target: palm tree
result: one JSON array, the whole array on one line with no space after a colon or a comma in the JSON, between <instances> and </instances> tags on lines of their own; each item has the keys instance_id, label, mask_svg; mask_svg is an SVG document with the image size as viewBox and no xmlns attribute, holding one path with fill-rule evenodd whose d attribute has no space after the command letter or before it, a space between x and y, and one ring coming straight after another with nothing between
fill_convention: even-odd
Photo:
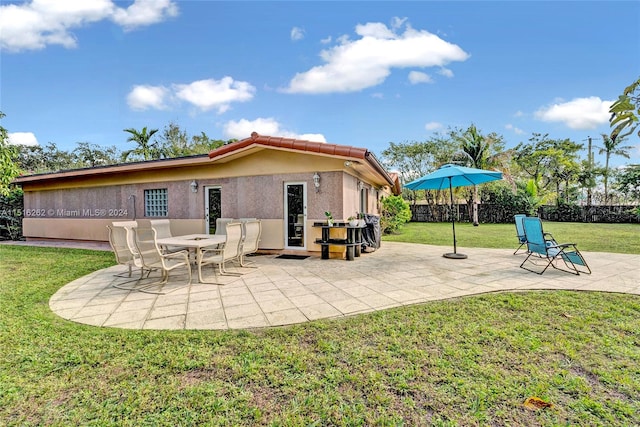
<instances>
[{"instance_id":1,"label":"palm tree","mask_svg":"<svg viewBox=\"0 0 640 427\"><path fill-rule=\"evenodd\" d=\"M618 135L614 135L610 136L606 134L602 134L604 146L599 149L599 154L605 154L605 165L603 173L604 195L605 204L608 204L608 189L609 163L610 157L614 155L624 157L628 159L630 158L629 151L634 148L631 146L618 146L626 139L623 137L618 137Z\"/></svg>"},{"instance_id":2,"label":"palm tree","mask_svg":"<svg viewBox=\"0 0 640 427\"><path fill-rule=\"evenodd\" d=\"M502 152L503 145L501 138L494 134L483 136L473 123L465 131L459 134L453 131L452 136L460 142L463 155L468 166L480 169L486 169L499 163L501 158L506 154ZM474 226L479 226L478 215L478 188L474 184L473 189L473 206L472 217Z\"/></svg>"},{"instance_id":3,"label":"palm tree","mask_svg":"<svg viewBox=\"0 0 640 427\"><path fill-rule=\"evenodd\" d=\"M123 152L122 157L125 162L130 155L133 154L142 156L144 160L149 160L160 157L158 155L157 149L150 141L152 137L159 129L152 129L148 131L146 126L140 131L133 128L124 129L124 131L129 133L130 135L126 142L134 142L138 144L137 148Z\"/></svg>"}]
</instances>

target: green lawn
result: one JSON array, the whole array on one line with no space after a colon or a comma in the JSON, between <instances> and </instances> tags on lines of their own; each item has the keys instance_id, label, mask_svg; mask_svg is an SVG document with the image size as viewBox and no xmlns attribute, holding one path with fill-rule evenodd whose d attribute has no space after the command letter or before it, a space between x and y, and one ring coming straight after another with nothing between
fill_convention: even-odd
<instances>
[{"instance_id":1,"label":"green lawn","mask_svg":"<svg viewBox=\"0 0 640 427\"><path fill-rule=\"evenodd\" d=\"M146 331L100 328L75 324L57 317L48 309L48 299L63 285L84 274L113 264L112 254L95 251L0 246L0 426L107 426L268 425L272 426L523 425L597 425L620 426L640 425L640 296L581 292L548 292L498 293L393 309L344 319L317 321L289 327L249 331ZM489 231L479 242L499 242L497 226L462 227L458 239ZM537 396L555 405L550 409L531 411L521 405L528 396ZM515 237L505 227L505 247L514 248ZM637 239L638 227L622 228L621 233ZM435 236L438 225L423 224L425 235ZM600 240L606 240L617 227L606 229ZM565 231L548 225L550 230L561 238ZM604 250L588 248L586 242L576 239L585 250ZM408 235L413 223L397 239ZM567 236L575 236L577 231L568 229ZM440 232L446 237L446 224Z\"/></svg>"},{"instance_id":2,"label":"green lawn","mask_svg":"<svg viewBox=\"0 0 640 427\"><path fill-rule=\"evenodd\" d=\"M640 224L611 224L551 222L543 221L544 232L550 232L558 242L567 243L576 243L581 251L589 251L640 254ZM469 223L455 223L456 235L458 247L518 248L515 224L481 224L476 227ZM398 234L385 236L383 240L420 243L447 246L453 246L452 223L409 223L404 225Z\"/></svg>"}]
</instances>

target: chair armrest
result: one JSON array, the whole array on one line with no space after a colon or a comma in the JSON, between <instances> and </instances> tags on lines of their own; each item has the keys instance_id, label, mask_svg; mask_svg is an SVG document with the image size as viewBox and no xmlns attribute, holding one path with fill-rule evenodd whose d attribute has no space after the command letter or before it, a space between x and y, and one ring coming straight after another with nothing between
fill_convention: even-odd
<instances>
[{"instance_id":1,"label":"chair armrest","mask_svg":"<svg viewBox=\"0 0 640 427\"><path fill-rule=\"evenodd\" d=\"M553 243L555 244L547 245L547 248L558 248L563 249L572 246L573 246L575 249L576 245L575 243L565 243L559 244L555 242Z\"/></svg>"},{"instance_id":2,"label":"chair armrest","mask_svg":"<svg viewBox=\"0 0 640 427\"><path fill-rule=\"evenodd\" d=\"M219 253L223 252L224 248L222 247L212 247L208 249L206 248L202 248L201 251L201 256L203 256L210 252L214 252L219 254Z\"/></svg>"},{"instance_id":3,"label":"chair armrest","mask_svg":"<svg viewBox=\"0 0 640 427\"><path fill-rule=\"evenodd\" d=\"M189 253L187 250L182 250L180 251L163 254L163 257L168 259L173 258L186 258L188 261Z\"/></svg>"}]
</instances>

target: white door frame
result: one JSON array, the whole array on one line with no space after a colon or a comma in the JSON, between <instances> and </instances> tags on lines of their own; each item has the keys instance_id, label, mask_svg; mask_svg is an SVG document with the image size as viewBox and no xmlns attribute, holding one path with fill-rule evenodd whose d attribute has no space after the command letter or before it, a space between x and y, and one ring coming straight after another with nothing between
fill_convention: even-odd
<instances>
[{"instance_id":1,"label":"white door frame","mask_svg":"<svg viewBox=\"0 0 640 427\"><path fill-rule=\"evenodd\" d=\"M307 217L307 183L303 181L291 181L289 182L285 181L283 186L284 228L284 248L288 250L306 250L307 248L306 242L307 238L307 229L306 225ZM303 201L303 212L302 235L303 237L302 242L302 246L289 246L288 244L289 240L288 195L287 187L291 185L302 185Z\"/></svg>"}]
</instances>

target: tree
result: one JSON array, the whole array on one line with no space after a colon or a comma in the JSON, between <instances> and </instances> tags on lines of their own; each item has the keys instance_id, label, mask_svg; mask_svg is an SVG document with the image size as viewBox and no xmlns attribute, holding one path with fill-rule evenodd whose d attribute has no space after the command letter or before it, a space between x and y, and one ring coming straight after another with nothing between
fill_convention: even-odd
<instances>
[{"instance_id":1,"label":"tree","mask_svg":"<svg viewBox=\"0 0 640 427\"><path fill-rule=\"evenodd\" d=\"M624 137L620 137L619 135L610 136L602 133L603 142L604 146L599 149L599 154L605 154L605 165L603 171L604 197L605 204L608 204L609 199L608 190L608 184L610 171L609 166L610 157L613 155L621 156L630 159L629 150L634 148L631 146L619 146L624 141Z\"/></svg>"},{"instance_id":2,"label":"tree","mask_svg":"<svg viewBox=\"0 0 640 427\"><path fill-rule=\"evenodd\" d=\"M104 148L96 144L92 144L88 142L77 142L77 147L71 152L74 156L78 167L93 167L117 163L117 150L115 146Z\"/></svg>"},{"instance_id":3,"label":"tree","mask_svg":"<svg viewBox=\"0 0 640 427\"><path fill-rule=\"evenodd\" d=\"M159 151L162 157L167 158L172 158L185 156L191 154L189 147L189 139L186 132L180 129L179 125L172 122L164 128L164 129L160 137L160 141L158 145Z\"/></svg>"},{"instance_id":4,"label":"tree","mask_svg":"<svg viewBox=\"0 0 640 427\"><path fill-rule=\"evenodd\" d=\"M436 169L443 164L451 162L457 149L453 141L439 135L437 135L426 141L422 142L389 143L389 147L382 152L383 161L387 169L394 169L398 171L403 182L406 183L418 178ZM406 190L405 196L410 200L416 200L416 191ZM429 195L435 195L437 192L426 191L425 196L430 203L435 201L435 197L429 201Z\"/></svg>"},{"instance_id":5,"label":"tree","mask_svg":"<svg viewBox=\"0 0 640 427\"><path fill-rule=\"evenodd\" d=\"M633 164L622 168L617 177L615 188L616 190L635 201L640 201L640 164Z\"/></svg>"},{"instance_id":6,"label":"tree","mask_svg":"<svg viewBox=\"0 0 640 427\"><path fill-rule=\"evenodd\" d=\"M154 134L158 132L158 129L154 129L148 130L146 126L140 131L133 128L124 129L124 131L129 133L130 135L126 142L135 142L138 146L134 149L123 152L122 157L123 161L127 161L131 155L140 156L144 160L157 159L161 157L158 148L157 143L150 141Z\"/></svg>"},{"instance_id":7,"label":"tree","mask_svg":"<svg viewBox=\"0 0 640 427\"><path fill-rule=\"evenodd\" d=\"M527 144L521 143L516 146L514 153L514 161L532 180L537 196L543 199L548 199L552 194L544 194L550 192L549 188L554 188L556 192L556 201L561 184L565 183L565 191L569 183L578 179L579 166L578 161L578 153L583 146L568 139L560 140L550 139L547 134L534 133Z\"/></svg>"},{"instance_id":8,"label":"tree","mask_svg":"<svg viewBox=\"0 0 640 427\"><path fill-rule=\"evenodd\" d=\"M191 148L192 154L205 154L224 145L226 145L237 141L237 139L231 139L226 141L222 140L214 140L208 137L205 132L201 132L201 134L192 136L191 141Z\"/></svg>"},{"instance_id":9,"label":"tree","mask_svg":"<svg viewBox=\"0 0 640 427\"><path fill-rule=\"evenodd\" d=\"M11 183L20 173L20 169L16 161L18 156L18 150L16 146L9 143L8 136L8 132L4 127L0 125L0 195L8 195L11 191ZM5 114L0 111L0 119L4 118Z\"/></svg>"},{"instance_id":10,"label":"tree","mask_svg":"<svg viewBox=\"0 0 640 427\"><path fill-rule=\"evenodd\" d=\"M633 133L638 126L640 111L640 77L636 81L624 89L623 94L619 96L618 100L613 103L610 108L611 117L609 118L610 125L613 129L610 136L613 139L621 139ZM640 138L640 129L637 134Z\"/></svg>"},{"instance_id":11,"label":"tree","mask_svg":"<svg viewBox=\"0 0 640 427\"><path fill-rule=\"evenodd\" d=\"M20 146L18 161L22 169L29 173L46 173L77 168L77 161L72 153L59 149L55 143L50 142L45 146Z\"/></svg>"},{"instance_id":12,"label":"tree","mask_svg":"<svg viewBox=\"0 0 640 427\"><path fill-rule=\"evenodd\" d=\"M225 141L211 139L203 132L199 135L195 135L189 138L187 132L180 129L179 125L172 122L164 129L158 146L158 150L162 157L167 158L171 158L202 154L206 154L215 149L224 145L236 141L234 140Z\"/></svg>"},{"instance_id":13,"label":"tree","mask_svg":"<svg viewBox=\"0 0 640 427\"><path fill-rule=\"evenodd\" d=\"M471 124L467 129L463 131L458 129L450 132L451 138L459 143L461 148L461 154L467 166L480 169L486 169L503 166L502 161L505 157L504 144L501 137L494 133L487 136L482 135L475 125ZM478 216L478 203L479 199L478 188L475 184L473 187L472 208L472 218L474 227L479 225Z\"/></svg>"}]
</instances>

